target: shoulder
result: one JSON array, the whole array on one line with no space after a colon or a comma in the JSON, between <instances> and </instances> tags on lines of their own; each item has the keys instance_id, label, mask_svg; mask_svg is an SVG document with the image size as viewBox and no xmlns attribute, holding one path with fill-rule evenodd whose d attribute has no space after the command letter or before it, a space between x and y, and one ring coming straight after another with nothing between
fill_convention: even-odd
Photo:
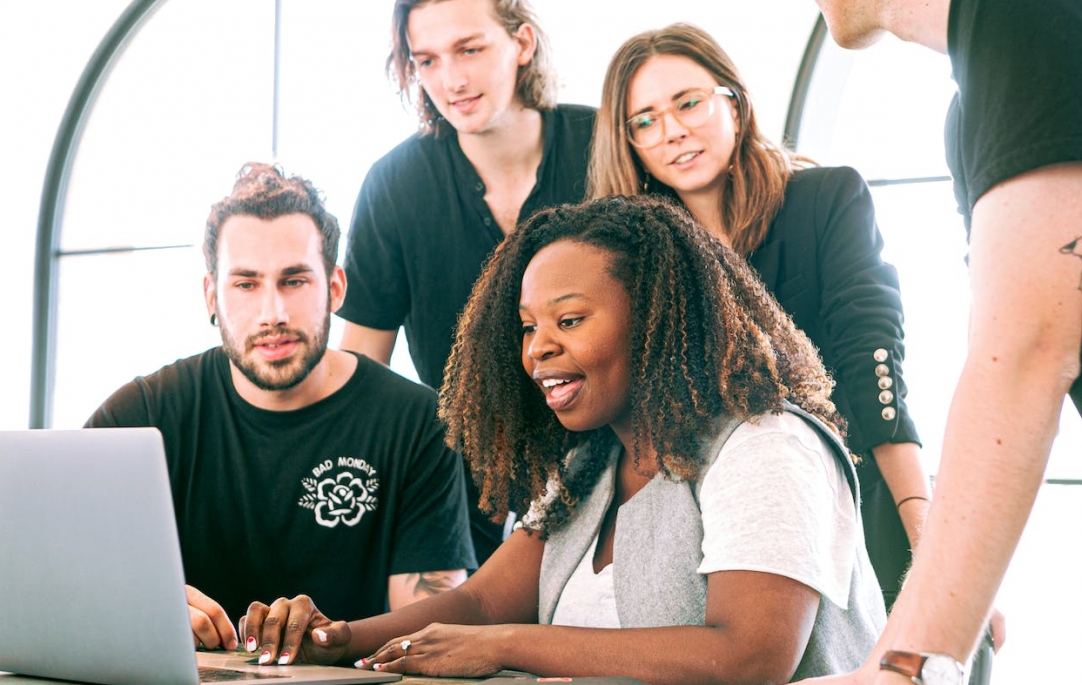
<instances>
[{"instance_id":1,"label":"shoulder","mask_svg":"<svg viewBox=\"0 0 1082 685\"><path fill-rule=\"evenodd\" d=\"M854 168L842 166L838 167L813 167L795 172L788 183L783 204L774 222L780 232L788 226L796 226L798 234L810 236L815 235L817 240L826 240L838 234L854 231L869 235L875 230L874 205L870 190L862 176ZM807 231L809 224L814 228L814 232Z\"/></svg>"},{"instance_id":2,"label":"shoulder","mask_svg":"<svg viewBox=\"0 0 1082 685\"><path fill-rule=\"evenodd\" d=\"M131 382L151 391L164 394L197 391L211 378L217 378L228 361L222 348L218 346L187 358L181 359L163 367L150 375L138 377Z\"/></svg>"},{"instance_id":3,"label":"shoulder","mask_svg":"<svg viewBox=\"0 0 1082 685\"><path fill-rule=\"evenodd\" d=\"M779 414L771 413L753 417L739 425L721 447L714 463L703 477L703 487L724 489L750 487L779 487L781 483L830 484L830 489L836 491L844 485L845 477L831 447L823 436L805 420L796 414L787 411Z\"/></svg>"},{"instance_id":4,"label":"shoulder","mask_svg":"<svg viewBox=\"0 0 1082 685\"><path fill-rule=\"evenodd\" d=\"M591 106L577 104L559 104L553 111L558 118L570 126L581 126L585 124L592 125L596 117L597 109Z\"/></svg>"},{"instance_id":5,"label":"shoulder","mask_svg":"<svg viewBox=\"0 0 1082 685\"><path fill-rule=\"evenodd\" d=\"M769 413L753 417L742 423L736 428L721 450L722 454L745 449L749 443L755 443L759 445L773 443L797 446L808 453L822 453L829 454L831 450L820 433L805 420L798 415L789 411L784 411L778 414Z\"/></svg>"},{"instance_id":6,"label":"shoulder","mask_svg":"<svg viewBox=\"0 0 1082 685\"><path fill-rule=\"evenodd\" d=\"M858 171L848 166L838 166L836 167L812 167L796 171L792 176L787 187L785 199L787 203L792 197L807 196L862 195L868 193L868 186L864 179Z\"/></svg>"},{"instance_id":7,"label":"shoulder","mask_svg":"<svg viewBox=\"0 0 1082 685\"><path fill-rule=\"evenodd\" d=\"M405 174L414 174L425 169L433 160L449 157L449 146L446 137L437 138L434 134L426 135L415 133L400 143L375 162L370 169L365 180L366 184L370 179L379 180L389 180Z\"/></svg>"},{"instance_id":8,"label":"shoulder","mask_svg":"<svg viewBox=\"0 0 1082 685\"><path fill-rule=\"evenodd\" d=\"M167 413L166 408L180 409L192 406L192 398L202 393L207 383L220 383L223 365L229 364L220 347L215 347L197 355L179 360L145 376L139 376L122 386L106 400L89 421L87 425L156 425L160 418Z\"/></svg>"},{"instance_id":9,"label":"shoulder","mask_svg":"<svg viewBox=\"0 0 1082 685\"><path fill-rule=\"evenodd\" d=\"M588 142L592 138L594 123L596 116L596 109L590 106L573 104L560 104L549 114L555 121L562 138L568 138L567 145L573 144L577 146Z\"/></svg>"},{"instance_id":10,"label":"shoulder","mask_svg":"<svg viewBox=\"0 0 1082 685\"><path fill-rule=\"evenodd\" d=\"M379 398L381 404L393 412L407 406L434 413L437 401L437 394L432 388L406 378L381 363L361 354L348 352L357 358L357 366L350 384L357 391L361 391Z\"/></svg>"}]
</instances>

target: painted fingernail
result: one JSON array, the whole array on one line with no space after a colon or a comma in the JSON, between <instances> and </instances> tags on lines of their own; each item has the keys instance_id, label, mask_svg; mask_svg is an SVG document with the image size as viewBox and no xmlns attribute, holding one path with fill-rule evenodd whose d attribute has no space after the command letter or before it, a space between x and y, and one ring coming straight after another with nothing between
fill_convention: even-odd
<instances>
[{"instance_id":1,"label":"painted fingernail","mask_svg":"<svg viewBox=\"0 0 1082 685\"><path fill-rule=\"evenodd\" d=\"M381 663L378 663L374 664L373 669L377 671L382 670L383 664Z\"/></svg>"},{"instance_id":2,"label":"painted fingernail","mask_svg":"<svg viewBox=\"0 0 1082 685\"><path fill-rule=\"evenodd\" d=\"M277 661L278 665L286 665L289 659L290 654L286 653L282 653Z\"/></svg>"},{"instance_id":3,"label":"painted fingernail","mask_svg":"<svg viewBox=\"0 0 1082 685\"><path fill-rule=\"evenodd\" d=\"M261 665L267 664L271 659L271 655L269 651L263 651L258 660L258 664Z\"/></svg>"},{"instance_id":4,"label":"painted fingernail","mask_svg":"<svg viewBox=\"0 0 1082 685\"><path fill-rule=\"evenodd\" d=\"M361 658L355 662L354 667L359 668L364 667L367 663L367 659L365 658Z\"/></svg>"},{"instance_id":5,"label":"painted fingernail","mask_svg":"<svg viewBox=\"0 0 1082 685\"><path fill-rule=\"evenodd\" d=\"M246 650L249 652L253 652L256 650L257 644L255 637L248 637L246 643Z\"/></svg>"},{"instance_id":6,"label":"painted fingernail","mask_svg":"<svg viewBox=\"0 0 1082 685\"><path fill-rule=\"evenodd\" d=\"M315 636L321 643L326 643L328 639L327 633L321 629L317 629L313 631Z\"/></svg>"}]
</instances>

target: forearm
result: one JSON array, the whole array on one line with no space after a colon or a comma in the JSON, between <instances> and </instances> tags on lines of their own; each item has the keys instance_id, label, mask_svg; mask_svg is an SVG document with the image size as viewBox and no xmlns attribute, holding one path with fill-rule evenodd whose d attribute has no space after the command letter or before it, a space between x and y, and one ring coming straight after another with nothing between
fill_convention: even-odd
<instances>
[{"instance_id":1,"label":"forearm","mask_svg":"<svg viewBox=\"0 0 1082 685\"><path fill-rule=\"evenodd\" d=\"M389 365L398 334L398 330L381 330L363 326L347 321L339 345L340 349L355 352L366 356L385 365Z\"/></svg>"},{"instance_id":2,"label":"forearm","mask_svg":"<svg viewBox=\"0 0 1082 685\"><path fill-rule=\"evenodd\" d=\"M912 650L946 652L964 660L976 643L1039 488L1066 386L1054 362L1041 364L1039 359L1010 359L971 358L966 365L952 404L944 446L944 457L926 530L905 588L891 616L897 632L892 647Z\"/></svg>"},{"instance_id":3,"label":"forearm","mask_svg":"<svg viewBox=\"0 0 1082 685\"><path fill-rule=\"evenodd\" d=\"M635 629L601 629L540 625L509 625L497 627L496 647L504 667L544 676L609 676L616 674L632 677L657 685L687 685L695 683L745 683L788 682L798 665L800 649L794 661L791 651L761 652L756 644L737 644L732 631L705 626L683 626Z\"/></svg>"},{"instance_id":4,"label":"forearm","mask_svg":"<svg viewBox=\"0 0 1082 685\"><path fill-rule=\"evenodd\" d=\"M467 572L463 569L399 574L390 576L388 583L388 603L390 610L394 611L408 605L450 590L462 584L467 579Z\"/></svg>"},{"instance_id":5,"label":"forearm","mask_svg":"<svg viewBox=\"0 0 1082 685\"><path fill-rule=\"evenodd\" d=\"M911 547L915 549L920 540L931 499L931 490L929 480L923 469L920 457L920 447L915 443L885 443L872 448L873 456L887 486L896 504Z\"/></svg>"}]
</instances>

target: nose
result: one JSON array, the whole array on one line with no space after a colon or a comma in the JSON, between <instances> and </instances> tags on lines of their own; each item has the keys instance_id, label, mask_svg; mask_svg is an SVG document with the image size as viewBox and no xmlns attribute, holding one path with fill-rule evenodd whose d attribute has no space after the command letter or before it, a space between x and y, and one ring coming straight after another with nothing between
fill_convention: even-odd
<instances>
[{"instance_id":1,"label":"nose","mask_svg":"<svg viewBox=\"0 0 1082 685\"><path fill-rule=\"evenodd\" d=\"M442 71L442 76L444 88L450 92L456 92L465 89L468 81L465 70L459 63L457 59L450 59L445 61L445 65Z\"/></svg>"},{"instance_id":2,"label":"nose","mask_svg":"<svg viewBox=\"0 0 1082 685\"><path fill-rule=\"evenodd\" d=\"M543 327L539 326L528 339L526 353L529 358L534 361L541 361L552 357L559 354L561 348L553 337L547 333Z\"/></svg>"},{"instance_id":3,"label":"nose","mask_svg":"<svg viewBox=\"0 0 1082 685\"><path fill-rule=\"evenodd\" d=\"M285 299L279 289L275 288L266 288L261 303L260 318L259 322L261 326L268 327L273 327L287 325L289 320L285 304Z\"/></svg>"},{"instance_id":4,"label":"nose","mask_svg":"<svg viewBox=\"0 0 1082 685\"><path fill-rule=\"evenodd\" d=\"M681 139L688 134L688 129L676 116L674 111L670 108L661 115L661 123L666 141L673 141Z\"/></svg>"}]
</instances>

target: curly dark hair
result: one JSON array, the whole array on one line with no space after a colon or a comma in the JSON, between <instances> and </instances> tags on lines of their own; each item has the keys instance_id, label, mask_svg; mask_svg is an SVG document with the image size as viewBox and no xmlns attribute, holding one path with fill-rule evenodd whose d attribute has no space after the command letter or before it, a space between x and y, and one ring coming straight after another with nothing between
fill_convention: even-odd
<instances>
[{"instance_id":1,"label":"curly dark hair","mask_svg":"<svg viewBox=\"0 0 1082 685\"><path fill-rule=\"evenodd\" d=\"M449 445L465 454L480 490L480 506L498 522L511 510L523 511L553 483L537 528L544 535L568 522L576 503L591 492L606 464L616 437L608 427L577 433L564 428L521 363L522 331L519 308L522 275L535 255L546 246L565 239L604 249L613 255L611 273L629 293L632 320L627 340L634 394L630 401L636 462L652 446L658 470L670 479L695 479L702 464L703 441L716 430L718 418L727 415L748 419L770 412L781 412L785 399L812 413L841 435L844 425L829 397L833 385L811 341L798 330L741 257L701 229L685 210L653 197L611 196L576 205L565 205L538 212L501 244L487 264L461 316L440 399L440 417L447 424ZM576 446L588 462L569 470L566 455Z\"/></svg>"}]
</instances>

